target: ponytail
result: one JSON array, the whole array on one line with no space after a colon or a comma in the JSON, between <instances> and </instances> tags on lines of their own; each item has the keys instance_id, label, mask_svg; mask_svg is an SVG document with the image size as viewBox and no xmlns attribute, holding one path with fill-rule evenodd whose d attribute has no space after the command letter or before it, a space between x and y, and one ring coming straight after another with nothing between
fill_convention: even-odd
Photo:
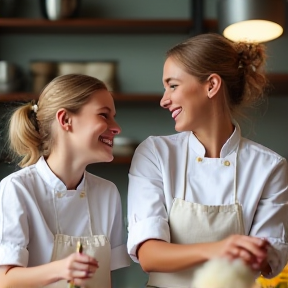
<instances>
[{"instance_id":1,"label":"ponytail","mask_svg":"<svg viewBox=\"0 0 288 288\"><path fill-rule=\"evenodd\" d=\"M41 138L39 132L35 110L37 112L36 106L30 103L28 103L16 108L11 117L9 123L9 129L8 131L9 135L10 149L15 158L19 155L22 159L18 165L22 168L32 164L35 164L41 156L39 147L41 146Z\"/></svg>"}]
</instances>

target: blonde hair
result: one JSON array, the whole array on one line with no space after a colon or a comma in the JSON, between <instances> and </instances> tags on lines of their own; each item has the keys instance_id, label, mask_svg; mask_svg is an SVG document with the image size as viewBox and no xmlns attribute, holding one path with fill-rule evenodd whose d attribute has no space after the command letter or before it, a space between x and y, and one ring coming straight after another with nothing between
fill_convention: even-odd
<instances>
[{"instance_id":1,"label":"blonde hair","mask_svg":"<svg viewBox=\"0 0 288 288\"><path fill-rule=\"evenodd\" d=\"M266 59L265 48L263 44L241 42L237 43L233 43L221 35L212 33L198 35L187 40L175 46L168 51L166 56L174 59L180 63L186 72L196 77L201 83L205 82L212 73L218 74L222 79L226 91L224 100L227 104L230 115L234 116L241 113L242 108L251 107L264 97L264 91L267 85L267 81L264 69Z\"/></svg>"},{"instance_id":2,"label":"blonde hair","mask_svg":"<svg viewBox=\"0 0 288 288\"><path fill-rule=\"evenodd\" d=\"M38 102L38 111L34 112L33 107L33 103L27 103L17 108L13 113L9 122L9 136L10 148L16 158L17 156L22 158L19 164L21 168L36 163L41 156L49 156L56 140L52 130L52 125L55 120L56 113L61 107L73 113L77 113L83 105L87 103L92 93L98 90L107 90L106 86L102 81L90 76L78 74L69 74L61 76L55 78L45 87L40 96Z\"/></svg>"}]
</instances>

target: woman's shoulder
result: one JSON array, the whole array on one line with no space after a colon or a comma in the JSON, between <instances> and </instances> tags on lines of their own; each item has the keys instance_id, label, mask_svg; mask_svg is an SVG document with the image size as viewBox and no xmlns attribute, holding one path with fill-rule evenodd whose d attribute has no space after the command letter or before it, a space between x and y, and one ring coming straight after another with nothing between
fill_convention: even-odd
<instances>
[{"instance_id":1,"label":"woman's shoulder","mask_svg":"<svg viewBox=\"0 0 288 288\"><path fill-rule=\"evenodd\" d=\"M152 143L156 146L161 145L161 147L166 146L172 146L176 147L182 144L184 140L188 138L191 133L192 132L184 131L186 132L181 132L179 133L161 136L150 136L145 139L140 145L143 146L147 145L151 145Z\"/></svg>"},{"instance_id":2,"label":"woman's shoulder","mask_svg":"<svg viewBox=\"0 0 288 288\"><path fill-rule=\"evenodd\" d=\"M86 179L87 183L87 189L92 193L89 193L92 202L95 201L98 203L108 203L113 206L117 208L121 204L121 200L119 191L116 185L116 184L111 181L86 171L85 174Z\"/></svg>"},{"instance_id":3,"label":"woman's shoulder","mask_svg":"<svg viewBox=\"0 0 288 288\"><path fill-rule=\"evenodd\" d=\"M0 181L1 186L5 185L9 183L19 183L24 184L31 179L32 174L37 174L35 168L35 164L22 168L8 175L1 179L1 183ZM17 168L15 166L15 169L19 169Z\"/></svg>"},{"instance_id":4,"label":"woman's shoulder","mask_svg":"<svg viewBox=\"0 0 288 288\"><path fill-rule=\"evenodd\" d=\"M135 165L139 166L139 161L143 166L146 163L154 162L155 164L161 162L165 161L165 164L168 159L172 159L172 155L176 156L182 154L185 141L188 139L191 132L183 132L164 136L150 136L140 143L136 149L134 153L133 158L131 165L132 169Z\"/></svg>"},{"instance_id":5,"label":"woman's shoulder","mask_svg":"<svg viewBox=\"0 0 288 288\"><path fill-rule=\"evenodd\" d=\"M286 159L282 156L273 150L264 145L247 138L243 137L242 138L242 148L245 153L251 156L256 156L261 157L279 162L280 161L286 161Z\"/></svg>"},{"instance_id":6,"label":"woman's shoulder","mask_svg":"<svg viewBox=\"0 0 288 288\"><path fill-rule=\"evenodd\" d=\"M109 180L96 175L86 171L85 174L85 176L90 186L98 187L105 188L105 191L118 192L118 189L115 183Z\"/></svg>"}]
</instances>

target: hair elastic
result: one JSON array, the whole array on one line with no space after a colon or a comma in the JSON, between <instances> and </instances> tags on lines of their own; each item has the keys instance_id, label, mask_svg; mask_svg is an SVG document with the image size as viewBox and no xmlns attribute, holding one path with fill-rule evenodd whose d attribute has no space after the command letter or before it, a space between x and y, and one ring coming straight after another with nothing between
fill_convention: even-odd
<instances>
[{"instance_id":1,"label":"hair elastic","mask_svg":"<svg viewBox=\"0 0 288 288\"><path fill-rule=\"evenodd\" d=\"M38 110L38 106L39 105L35 104L31 106L33 107L31 108L34 112L36 114Z\"/></svg>"}]
</instances>

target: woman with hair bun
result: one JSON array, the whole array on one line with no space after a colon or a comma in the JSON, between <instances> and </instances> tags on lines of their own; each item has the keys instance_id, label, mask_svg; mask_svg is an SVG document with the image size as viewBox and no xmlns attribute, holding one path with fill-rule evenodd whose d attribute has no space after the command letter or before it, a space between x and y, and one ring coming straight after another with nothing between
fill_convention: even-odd
<instances>
[{"instance_id":1,"label":"woman with hair bun","mask_svg":"<svg viewBox=\"0 0 288 288\"><path fill-rule=\"evenodd\" d=\"M140 263L143 270L149 273L148 287L190 287L195 269L199 267L205 262L215 258L242 259L255 273L255 278L261 274L265 277L274 277L281 271L287 262L288 176L287 162L284 158L269 149L242 136L236 117L243 114L243 108L251 107L264 97L264 92L267 82L264 72L265 56L265 47L259 44L233 43L218 34L207 33L193 37L177 45L168 51L163 71L164 94L160 104L163 108L168 110L175 121L175 130L180 133L167 136L150 136L140 144L135 152L129 173L128 208L128 252L133 260Z\"/></svg>"},{"instance_id":2,"label":"woman with hair bun","mask_svg":"<svg viewBox=\"0 0 288 288\"><path fill-rule=\"evenodd\" d=\"M20 165L23 169L13 173L2 180L0 184L0 279L1 287L25 288L52 287L65 288L69 287L104 288L111 287L110 271L130 265L129 258L123 236L122 212L120 195L116 187L112 182L88 173L85 169L88 164L99 162L109 162L113 160L112 150L114 136L122 132L115 120L115 108L113 98L102 81L86 75L71 74L57 77L48 84L41 94L37 104L28 103L16 109L12 115L9 128L9 138L12 150L22 158Z\"/></svg>"}]
</instances>

